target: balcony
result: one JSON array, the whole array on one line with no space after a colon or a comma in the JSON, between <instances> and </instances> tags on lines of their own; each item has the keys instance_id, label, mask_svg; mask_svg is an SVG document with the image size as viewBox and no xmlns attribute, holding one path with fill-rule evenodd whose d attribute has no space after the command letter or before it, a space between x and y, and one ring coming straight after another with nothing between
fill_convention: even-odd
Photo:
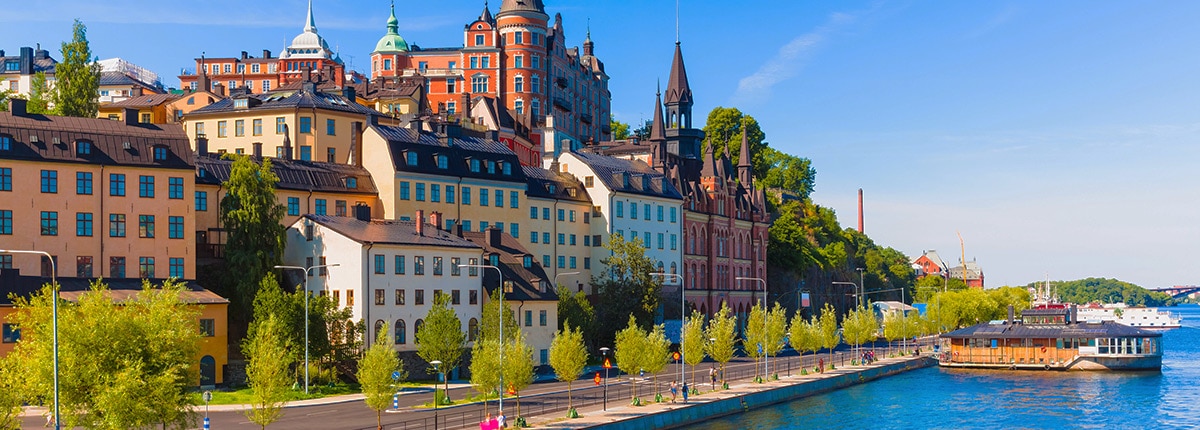
<instances>
[{"instance_id":1,"label":"balcony","mask_svg":"<svg viewBox=\"0 0 1200 430\"><path fill-rule=\"evenodd\" d=\"M580 120L584 123L588 124L592 124L593 116L589 113L584 113L580 114Z\"/></svg>"},{"instance_id":2,"label":"balcony","mask_svg":"<svg viewBox=\"0 0 1200 430\"><path fill-rule=\"evenodd\" d=\"M565 88L567 87L569 82L567 78L565 77L557 77L555 80L556 84L561 88Z\"/></svg>"},{"instance_id":3,"label":"balcony","mask_svg":"<svg viewBox=\"0 0 1200 430\"><path fill-rule=\"evenodd\" d=\"M555 96L553 99L553 104L558 107L568 112L572 110L572 105L570 101L563 97L559 96Z\"/></svg>"}]
</instances>

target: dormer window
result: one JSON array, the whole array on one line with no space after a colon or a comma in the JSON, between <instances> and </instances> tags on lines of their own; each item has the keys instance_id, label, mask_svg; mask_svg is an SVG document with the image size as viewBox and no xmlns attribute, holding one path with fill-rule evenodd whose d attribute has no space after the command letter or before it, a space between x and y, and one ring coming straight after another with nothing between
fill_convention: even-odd
<instances>
[{"instance_id":1,"label":"dormer window","mask_svg":"<svg viewBox=\"0 0 1200 430\"><path fill-rule=\"evenodd\" d=\"M573 198L577 196L576 195L577 190L574 188L569 188L566 190L568 195Z\"/></svg>"},{"instance_id":2,"label":"dormer window","mask_svg":"<svg viewBox=\"0 0 1200 430\"><path fill-rule=\"evenodd\" d=\"M237 109L248 109L249 107L249 100L245 98L241 98L239 99L235 99L233 103L234 103L234 108Z\"/></svg>"},{"instance_id":3,"label":"dormer window","mask_svg":"<svg viewBox=\"0 0 1200 430\"><path fill-rule=\"evenodd\" d=\"M556 193L556 185L552 184L548 184L547 187L548 190L550 194L552 194Z\"/></svg>"},{"instance_id":4,"label":"dormer window","mask_svg":"<svg viewBox=\"0 0 1200 430\"><path fill-rule=\"evenodd\" d=\"M76 155L81 157L90 155L92 152L92 143L87 141L81 141L76 141Z\"/></svg>"},{"instance_id":5,"label":"dormer window","mask_svg":"<svg viewBox=\"0 0 1200 430\"><path fill-rule=\"evenodd\" d=\"M166 161L168 156L168 151L167 147L163 146L154 146L153 151L154 161Z\"/></svg>"},{"instance_id":6,"label":"dormer window","mask_svg":"<svg viewBox=\"0 0 1200 430\"><path fill-rule=\"evenodd\" d=\"M345 181L345 185L347 188L356 189L357 187L357 178L353 177L346 177L344 183Z\"/></svg>"},{"instance_id":7,"label":"dormer window","mask_svg":"<svg viewBox=\"0 0 1200 430\"><path fill-rule=\"evenodd\" d=\"M622 176L623 182L623 187L625 188L629 188L630 186L631 179L629 174L625 172Z\"/></svg>"},{"instance_id":8,"label":"dormer window","mask_svg":"<svg viewBox=\"0 0 1200 430\"><path fill-rule=\"evenodd\" d=\"M410 151L406 153L406 164L409 166L417 166L418 161L418 157L416 152Z\"/></svg>"},{"instance_id":9,"label":"dormer window","mask_svg":"<svg viewBox=\"0 0 1200 430\"><path fill-rule=\"evenodd\" d=\"M530 255L525 255L523 258L523 267L526 268L530 268L532 267L533 257Z\"/></svg>"},{"instance_id":10,"label":"dormer window","mask_svg":"<svg viewBox=\"0 0 1200 430\"><path fill-rule=\"evenodd\" d=\"M487 172L490 174L495 174L495 162L489 160L487 163Z\"/></svg>"},{"instance_id":11,"label":"dormer window","mask_svg":"<svg viewBox=\"0 0 1200 430\"><path fill-rule=\"evenodd\" d=\"M498 267L499 263L499 255L494 253L489 255L489 261L490 265Z\"/></svg>"},{"instance_id":12,"label":"dormer window","mask_svg":"<svg viewBox=\"0 0 1200 430\"><path fill-rule=\"evenodd\" d=\"M438 168L443 169L448 169L448 157L445 155L437 155L436 160Z\"/></svg>"},{"instance_id":13,"label":"dormer window","mask_svg":"<svg viewBox=\"0 0 1200 430\"><path fill-rule=\"evenodd\" d=\"M505 175L511 175L512 173L511 163L509 163L505 162L501 164L502 166L502 173Z\"/></svg>"},{"instance_id":14,"label":"dormer window","mask_svg":"<svg viewBox=\"0 0 1200 430\"><path fill-rule=\"evenodd\" d=\"M0 150L4 151L8 151L12 150L12 137L9 135L0 135Z\"/></svg>"},{"instance_id":15,"label":"dormer window","mask_svg":"<svg viewBox=\"0 0 1200 430\"><path fill-rule=\"evenodd\" d=\"M480 161L476 159L473 159L469 160L470 171L474 173L479 173L480 171Z\"/></svg>"}]
</instances>

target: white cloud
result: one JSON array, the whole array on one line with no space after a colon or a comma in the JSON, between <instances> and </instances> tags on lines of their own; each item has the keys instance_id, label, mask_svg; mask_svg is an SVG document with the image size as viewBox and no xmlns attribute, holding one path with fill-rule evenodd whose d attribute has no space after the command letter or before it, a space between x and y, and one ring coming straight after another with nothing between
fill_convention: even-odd
<instances>
[{"instance_id":1,"label":"white cloud","mask_svg":"<svg viewBox=\"0 0 1200 430\"><path fill-rule=\"evenodd\" d=\"M777 84L797 75L810 55L822 46L834 31L855 21L858 16L839 12L831 14L826 23L810 32L799 35L780 48L776 55L767 61L754 73L741 79L734 95L735 104L743 104L747 102L761 101L769 96L772 88Z\"/></svg>"}]
</instances>

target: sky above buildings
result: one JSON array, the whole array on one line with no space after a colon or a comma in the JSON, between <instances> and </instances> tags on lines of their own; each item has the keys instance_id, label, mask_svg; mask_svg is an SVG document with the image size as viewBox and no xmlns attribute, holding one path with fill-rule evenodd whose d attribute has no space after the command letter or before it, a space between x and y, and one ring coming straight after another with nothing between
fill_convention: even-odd
<instances>
[{"instance_id":1,"label":"sky above buildings","mask_svg":"<svg viewBox=\"0 0 1200 430\"><path fill-rule=\"evenodd\" d=\"M774 148L811 159L817 172L815 202L835 209L844 227L857 225L857 189L864 188L866 233L879 243L914 257L933 248L952 266L963 256L957 234L962 235L966 258L979 261L989 286L1023 284L1048 278L1114 277L1148 287L1200 284L1200 269L1193 262L1200 253L1200 109L1200 57L1197 53L1199 2L1033 1L959 2L946 1L782 2L679 1L677 26L675 1L545 1L548 14L562 13L568 46L580 46L589 26L597 55L606 65L616 119L635 124L650 118L656 85L665 80L678 33L695 97L698 120L715 106L736 107L758 119ZM101 58L120 57L159 73L167 86L178 86L178 72L192 69L199 54L227 57L270 50L276 55L304 27L305 0L243 1L214 0L173 2L42 0L0 13L0 47L13 56L21 46L43 45L56 58L76 16L87 24L93 51ZM318 31L353 69L368 72L370 52L385 29L389 2L314 0ZM397 2L400 33L408 43L430 48L462 45L462 28L481 13L483 1Z\"/></svg>"}]
</instances>

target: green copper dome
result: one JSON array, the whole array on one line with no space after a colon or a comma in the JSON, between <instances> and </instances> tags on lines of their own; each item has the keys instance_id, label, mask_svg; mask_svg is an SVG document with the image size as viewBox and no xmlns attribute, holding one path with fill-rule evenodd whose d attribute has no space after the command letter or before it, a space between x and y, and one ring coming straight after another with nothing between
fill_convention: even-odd
<instances>
[{"instance_id":1,"label":"green copper dome","mask_svg":"<svg viewBox=\"0 0 1200 430\"><path fill-rule=\"evenodd\" d=\"M409 49L407 42L398 34L398 20L395 15L394 10L394 3L387 24L388 32L378 42L374 52L407 52Z\"/></svg>"}]
</instances>

